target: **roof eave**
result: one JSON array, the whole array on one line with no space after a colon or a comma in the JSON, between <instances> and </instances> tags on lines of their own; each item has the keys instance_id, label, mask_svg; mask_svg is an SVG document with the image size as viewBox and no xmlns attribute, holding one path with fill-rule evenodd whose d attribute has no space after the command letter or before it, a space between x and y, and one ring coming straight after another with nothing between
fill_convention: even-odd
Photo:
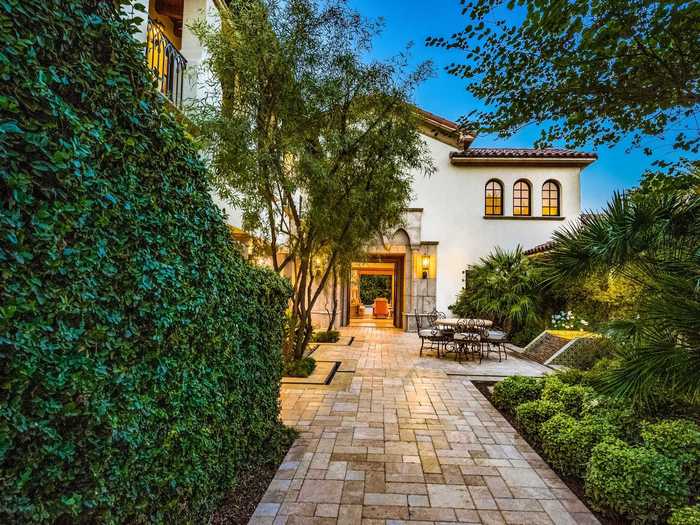
<instances>
[{"instance_id":1,"label":"roof eave","mask_svg":"<svg viewBox=\"0 0 700 525\"><path fill-rule=\"evenodd\" d=\"M414 111L419 121L418 131L424 135L461 150L467 149L475 137L474 133L467 132L460 128L458 124L433 114L418 107L414 106Z\"/></svg>"},{"instance_id":2,"label":"roof eave","mask_svg":"<svg viewBox=\"0 0 700 525\"><path fill-rule=\"evenodd\" d=\"M456 155L451 155L451 164L459 166L511 166L516 165L532 167L543 166L578 167L583 168L595 162L597 158L588 157L582 158L568 158L562 157L558 158L534 157L463 157Z\"/></svg>"}]
</instances>

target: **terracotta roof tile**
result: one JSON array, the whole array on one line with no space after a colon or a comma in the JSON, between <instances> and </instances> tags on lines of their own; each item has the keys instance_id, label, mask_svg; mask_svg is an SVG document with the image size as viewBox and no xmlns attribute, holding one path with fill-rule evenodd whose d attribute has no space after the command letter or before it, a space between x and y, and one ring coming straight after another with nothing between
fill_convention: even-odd
<instances>
[{"instance_id":1,"label":"terracotta roof tile","mask_svg":"<svg viewBox=\"0 0 700 525\"><path fill-rule=\"evenodd\" d=\"M548 241L542 244L537 245L527 250L523 251L523 254L527 256L546 252L550 250L554 247L554 241Z\"/></svg>"},{"instance_id":2,"label":"terracotta roof tile","mask_svg":"<svg viewBox=\"0 0 700 525\"><path fill-rule=\"evenodd\" d=\"M451 158L492 158L496 159L500 158L547 159L597 159L597 154L566 149L560 149L550 148L546 149L524 148L470 148L463 151L450 153Z\"/></svg>"}]
</instances>

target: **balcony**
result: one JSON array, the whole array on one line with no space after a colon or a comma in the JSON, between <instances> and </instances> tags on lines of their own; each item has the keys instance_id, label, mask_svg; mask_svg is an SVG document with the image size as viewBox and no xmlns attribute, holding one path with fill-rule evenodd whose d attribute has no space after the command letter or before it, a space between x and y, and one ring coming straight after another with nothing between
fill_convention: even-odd
<instances>
[{"instance_id":1,"label":"balcony","mask_svg":"<svg viewBox=\"0 0 700 525\"><path fill-rule=\"evenodd\" d=\"M149 18L147 29L147 45L146 54L147 64L155 76L159 90L177 107L182 107L184 77L187 61L180 53L176 46L168 39L163 30L163 26L156 20Z\"/></svg>"}]
</instances>

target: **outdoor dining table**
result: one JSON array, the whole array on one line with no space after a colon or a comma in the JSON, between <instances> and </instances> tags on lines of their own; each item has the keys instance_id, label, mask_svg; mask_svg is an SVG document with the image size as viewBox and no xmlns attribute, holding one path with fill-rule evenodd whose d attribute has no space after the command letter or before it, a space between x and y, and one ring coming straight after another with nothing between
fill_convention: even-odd
<instances>
[{"instance_id":1,"label":"outdoor dining table","mask_svg":"<svg viewBox=\"0 0 700 525\"><path fill-rule=\"evenodd\" d=\"M493 325L492 321L484 319L477 319L455 318L445 318L441 319L437 319L434 323L441 326L450 327L454 327L468 325L473 324L482 326L487 328Z\"/></svg>"}]
</instances>

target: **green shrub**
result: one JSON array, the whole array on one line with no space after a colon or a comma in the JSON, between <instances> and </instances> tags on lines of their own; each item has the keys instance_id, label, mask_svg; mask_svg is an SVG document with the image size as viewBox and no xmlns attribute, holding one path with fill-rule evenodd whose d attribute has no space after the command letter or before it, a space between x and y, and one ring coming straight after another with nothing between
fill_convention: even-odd
<instances>
[{"instance_id":1,"label":"green shrub","mask_svg":"<svg viewBox=\"0 0 700 525\"><path fill-rule=\"evenodd\" d=\"M277 428L283 315L290 292L288 283L270 271L251 267L237 255L221 213L211 200L206 173L193 145L157 90L145 63L143 46L133 38L134 24L122 18L119 2L92 0L0 1L0 158L0 194L0 523L157 523L167 520L205 523L212 508L234 481L239 465L258 452Z\"/></svg>"},{"instance_id":2,"label":"green shrub","mask_svg":"<svg viewBox=\"0 0 700 525\"><path fill-rule=\"evenodd\" d=\"M468 267L464 273L464 285L455 302L449 309L460 317L476 317L489 319L516 335L524 327L531 327L542 325L541 311L543 303L544 277L543 266L532 259L524 255L520 247L508 252L497 247L488 255L481 258L479 262Z\"/></svg>"},{"instance_id":3,"label":"green shrub","mask_svg":"<svg viewBox=\"0 0 700 525\"><path fill-rule=\"evenodd\" d=\"M542 399L562 404L566 413L576 417L580 415L585 400L595 395L595 391L591 388L580 385L568 385L563 382L556 376L546 378L542 394Z\"/></svg>"},{"instance_id":4,"label":"green shrub","mask_svg":"<svg viewBox=\"0 0 700 525\"><path fill-rule=\"evenodd\" d=\"M532 401L539 398L543 387L543 381L538 378L519 376L513 376L506 378L495 385L493 391L492 400L495 406L501 409L513 412L517 406L527 401Z\"/></svg>"},{"instance_id":5,"label":"green shrub","mask_svg":"<svg viewBox=\"0 0 700 525\"><path fill-rule=\"evenodd\" d=\"M618 436L621 431L605 419L591 416L578 420L566 414L558 414L543 423L540 429L541 442L545 457L552 467L565 475L583 477L593 449L596 445L605 439Z\"/></svg>"},{"instance_id":6,"label":"green shrub","mask_svg":"<svg viewBox=\"0 0 700 525\"><path fill-rule=\"evenodd\" d=\"M668 521L668 525L700 525L700 505L696 505L692 506L689 506L678 509L673 512Z\"/></svg>"},{"instance_id":7,"label":"green shrub","mask_svg":"<svg viewBox=\"0 0 700 525\"><path fill-rule=\"evenodd\" d=\"M514 332L511 337L511 342L515 345L523 348L533 341L537 336L541 334L544 328L543 323L532 322Z\"/></svg>"},{"instance_id":8,"label":"green shrub","mask_svg":"<svg viewBox=\"0 0 700 525\"><path fill-rule=\"evenodd\" d=\"M334 343L338 341L340 337L340 332L335 330L331 330L327 331L317 332L313 334L313 341L320 343Z\"/></svg>"},{"instance_id":9,"label":"green shrub","mask_svg":"<svg viewBox=\"0 0 700 525\"><path fill-rule=\"evenodd\" d=\"M555 376L555 377L565 384L570 385L579 385L588 386L590 383L590 379L589 374L585 371L574 368L570 368L558 371Z\"/></svg>"},{"instance_id":10,"label":"green shrub","mask_svg":"<svg viewBox=\"0 0 700 525\"><path fill-rule=\"evenodd\" d=\"M642 426L641 434L645 444L666 456L677 461L686 474L692 486L700 486L700 428L696 423L686 420L665 420L654 424L646 424Z\"/></svg>"},{"instance_id":11,"label":"green shrub","mask_svg":"<svg viewBox=\"0 0 700 525\"><path fill-rule=\"evenodd\" d=\"M310 357L305 357L299 360L290 360L285 362L283 372L284 376L306 378L316 369L316 363L314 359Z\"/></svg>"},{"instance_id":12,"label":"green shrub","mask_svg":"<svg viewBox=\"0 0 700 525\"><path fill-rule=\"evenodd\" d=\"M700 403L692 396L685 395L674 392L671 388L659 385L653 396L645 399L643 403L635 404L635 410L643 420L685 419L696 421L700 421Z\"/></svg>"},{"instance_id":13,"label":"green shrub","mask_svg":"<svg viewBox=\"0 0 700 525\"><path fill-rule=\"evenodd\" d=\"M540 437L540 428L542 424L555 415L565 410L562 403L539 399L538 400L530 401L520 404L516 409L515 413L518 424L525 434L539 441Z\"/></svg>"},{"instance_id":14,"label":"green shrub","mask_svg":"<svg viewBox=\"0 0 700 525\"><path fill-rule=\"evenodd\" d=\"M621 441L616 440L601 443L594 448L586 475L585 482L586 493L595 508L606 513L616 513L636 522L657 522L674 508L687 504L689 494L688 485L677 463L654 450L646 447L632 447Z\"/></svg>"},{"instance_id":15,"label":"green shrub","mask_svg":"<svg viewBox=\"0 0 700 525\"><path fill-rule=\"evenodd\" d=\"M606 420L612 424L615 428L620 429L621 433L620 437L629 442L638 442L640 439L640 421L638 415L629 404L629 401L621 398L614 398L602 395L594 395L586 398L581 409L581 418L592 417Z\"/></svg>"}]
</instances>

